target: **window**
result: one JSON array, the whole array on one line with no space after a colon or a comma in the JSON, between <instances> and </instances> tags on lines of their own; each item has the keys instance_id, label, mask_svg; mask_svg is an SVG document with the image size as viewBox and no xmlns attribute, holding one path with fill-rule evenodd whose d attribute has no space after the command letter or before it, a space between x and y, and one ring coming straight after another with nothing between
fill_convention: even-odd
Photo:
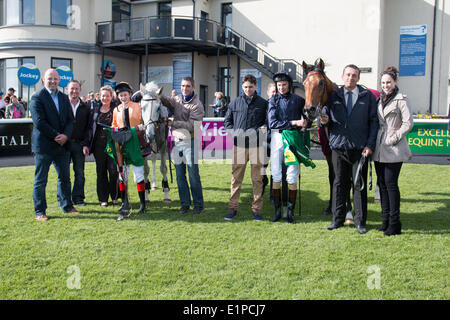
<instances>
[{"instance_id":1,"label":"window","mask_svg":"<svg viewBox=\"0 0 450 320\"><path fill-rule=\"evenodd\" d=\"M70 68L72 71L72 59L62 58L53 58L52 56L51 61L51 68L53 68L55 69L61 66L66 66Z\"/></svg>"},{"instance_id":2,"label":"window","mask_svg":"<svg viewBox=\"0 0 450 320\"><path fill-rule=\"evenodd\" d=\"M22 23L25 24L34 24L35 22L35 0L22 0Z\"/></svg>"},{"instance_id":3,"label":"window","mask_svg":"<svg viewBox=\"0 0 450 320\"><path fill-rule=\"evenodd\" d=\"M124 1L120 0L113 0L112 3L112 18L113 22L121 22L124 20L129 20L131 15L131 5L128 3Z\"/></svg>"},{"instance_id":4,"label":"window","mask_svg":"<svg viewBox=\"0 0 450 320\"><path fill-rule=\"evenodd\" d=\"M222 4L222 15L221 22L223 25L231 28L232 26L232 3L226 3Z\"/></svg>"},{"instance_id":5,"label":"window","mask_svg":"<svg viewBox=\"0 0 450 320\"><path fill-rule=\"evenodd\" d=\"M230 31L231 30L227 29L232 27L232 3L226 3L222 4L222 13L221 22L223 26L227 27L229 27L225 29L225 37L227 40L230 36Z\"/></svg>"},{"instance_id":6,"label":"window","mask_svg":"<svg viewBox=\"0 0 450 320\"><path fill-rule=\"evenodd\" d=\"M8 59L0 60L0 90L6 92L7 89L11 87L17 90L15 94L18 97L22 97L24 102L28 100L28 87L22 85L18 79L17 75L19 67L26 63L35 64L35 57L25 57L23 58L12 58ZM30 90L30 94L35 91L33 86Z\"/></svg>"},{"instance_id":7,"label":"window","mask_svg":"<svg viewBox=\"0 0 450 320\"><path fill-rule=\"evenodd\" d=\"M164 18L171 17L172 9L172 3L171 1L169 2L162 2L158 3L158 17L160 18Z\"/></svg>"},{"instance_id":8,"label":"window","mask_svg":"<svg viewBox=\"0 0 450 320\"><path fill-rule=\"evenodd\" d=\"M58 25L67 26L69 21L69 8L71 5L71 0L51 0L51 24L54 25Z\"/></svg>"},{"instance_id":9,"label":"window","mask_svg":"<svg viewBox=\"0 0 450 320\"><path fill-rule=\"evenodd\" d=\"M0 0L0 26L3 25L4 25L4 0Z\"/></svg>"}]
</instances>

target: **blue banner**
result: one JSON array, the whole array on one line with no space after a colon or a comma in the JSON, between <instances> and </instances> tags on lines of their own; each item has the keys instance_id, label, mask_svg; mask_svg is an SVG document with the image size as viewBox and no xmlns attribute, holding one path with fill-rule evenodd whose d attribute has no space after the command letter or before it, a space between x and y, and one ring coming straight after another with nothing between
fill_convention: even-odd
<instances>
[{"instance_id":1,"label":"blue banner","mask_svg":"<svg viewBox=\"0 0 450 320\"><path fill-rule=\"evenodd\" d=\"M67 87L68 83L75 78L74 77L72 70L69 67L65 66L61 66L57 68L56 69L60 77L60 81L59 86L64 88Z\"/></svg>"},{"instance_id":2,"label":"blue banner","mask_svg":"<svg viewBox=\"0 0 450 320\"><path fill-rule=\"evenodd\" d=\"M399 66L399 76L424 76L426 67L426 52L427 30L427 25L416 25L412 26L400 26L400 43Z\"/></svg>"},{"instance_id":3,"label":"blue banner","mask_svg":"<svg viewBox=\"0 0 450 320\"><path fill-rule=\"evenodd\" d=\"M29 64L25 64L18 69L18 78L24 86L33 86L39 81L41 76L39 70L35 65L28 63Z\"/></svg>"}]
</instances>

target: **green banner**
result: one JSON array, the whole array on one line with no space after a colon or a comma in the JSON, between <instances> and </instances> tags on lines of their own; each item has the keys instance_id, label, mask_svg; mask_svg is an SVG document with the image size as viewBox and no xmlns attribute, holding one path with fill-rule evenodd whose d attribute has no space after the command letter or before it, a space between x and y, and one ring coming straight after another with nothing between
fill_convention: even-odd
<instances>
[{"instance_id":1,"label":"green banner","mask_svg":"<svg viewBox=\"0 0 450 320\"><path fill-rule=\"evenodd\" d=\"M413 129L408 134L406 138L412 153L446 154L450 154L450 132L448 129L448 120L415 120Z\"/></svg>"}]
</instances>

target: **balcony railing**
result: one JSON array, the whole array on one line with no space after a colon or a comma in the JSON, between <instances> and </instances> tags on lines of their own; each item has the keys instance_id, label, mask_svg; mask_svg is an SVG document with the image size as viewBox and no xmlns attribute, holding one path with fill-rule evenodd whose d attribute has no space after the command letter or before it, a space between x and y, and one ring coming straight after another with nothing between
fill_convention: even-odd
<instances>
[{"instance_id":1,"label":"balcony railing","mask_svg":"<svg viewBox=\"0 0 450 320\"><path fill-rule=\"evenodd\" d=\"M101 46L142 44L150 42L167 41L174 43L178 41L190 41L198 45L203 45L217 47L230 48L237 51L251 61L256 62L269 73L272 74L282 71L289 73L294 80L301 83L303 78L301 65L297 61L290 59L277 59L251 41L232 29L212 20L186 16L172 16L163 18L155 17L136 18L119 22L115 22L109 21L96 23L97 31L97 44Z\"/></svg>"}]
</instances>

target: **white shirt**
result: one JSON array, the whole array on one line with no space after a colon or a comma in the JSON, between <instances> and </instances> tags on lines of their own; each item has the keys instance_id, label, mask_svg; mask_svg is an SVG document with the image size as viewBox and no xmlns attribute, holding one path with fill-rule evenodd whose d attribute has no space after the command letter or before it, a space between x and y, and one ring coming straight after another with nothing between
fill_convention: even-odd
<instances>
[{"instance_id":1,"label":"white shirt","mask_svg":"<svg viewBox=\"0 0 450 320\"><path fill-rule=\"evenodd\" d=\"M76 116L76 112L80 104L80 100L78 98L78 101L76 105L75 106L71 103L73 113L74 119Z\"/></svg>"},{"instance_id":2,"label":"white shirt","mask_svg":"<svg viewBox=\"0 0 450 320\"><path fill-rule=\"evenodd\" d=\"M359 90L357 86L351 91L352 93L352 108L353 108L357 100L359 94ZM344 88L344 92L345 102L347 106L348 95L347 92L349 92L350 91Z\"/></svg>"}]
</instances>

